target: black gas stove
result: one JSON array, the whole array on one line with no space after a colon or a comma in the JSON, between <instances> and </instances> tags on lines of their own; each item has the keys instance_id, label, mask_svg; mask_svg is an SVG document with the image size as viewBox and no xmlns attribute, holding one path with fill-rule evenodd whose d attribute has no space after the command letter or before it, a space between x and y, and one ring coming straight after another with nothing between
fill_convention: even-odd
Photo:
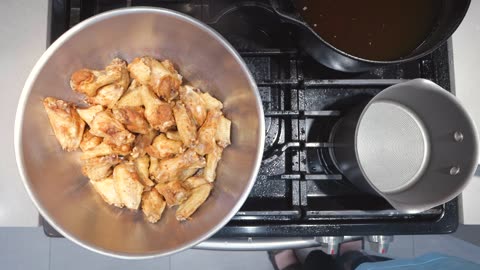
<instances>
[{"instance_id":1,"label":"black gas stove","mask_svg":"<svg viewBox=\"0 0 480 270\"><path fill-rule=\"evenodd\" d=\"M101 12L131 6L152 6L176 10L201 20L222 34L240 53L256 79L264 106L266 129L265 151L261 168L251 194L239 212L215 237L271 237L361 235L435 234L454 232L458 224L458 203L455 199L443 205L419 214L406 214L396 211L382 198L362 193L355 188L342 176L331 162L328 149L335 146L328 142L329 133L333 125L346 110L392 85L412 78L428 78L446 89L451 89L450 51L447 43L430 55L410 63L382 68L362 73L344 73L331 70L316 62L296 46L296 27L281 20L271 9L268 1L199 0L52 0L50 12L50 43L76 23ZM60 235L44 222L45 232L51 237Z\"/></svg>"}]
</instances>

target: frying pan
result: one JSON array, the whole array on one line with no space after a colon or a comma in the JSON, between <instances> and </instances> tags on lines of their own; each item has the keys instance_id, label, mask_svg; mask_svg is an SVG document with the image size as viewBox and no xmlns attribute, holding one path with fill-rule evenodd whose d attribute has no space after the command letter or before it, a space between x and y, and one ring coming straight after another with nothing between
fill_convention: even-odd
<instances>
[{"instance_id":1,"label":"frying pan","mask_svg":"<svg viewBox=\"0 0 480 270\"><path fill-rule=\"evenodd\" d=\"M422 57L432 52L444 43L454 32L460 24L464 17L470 5L471 0L438 0L443 2L442 9L439 16L436 27L425 41L409 55L401 59L389 61L378 61L366 59L354 56L335 47L328 43L311 28L302 18L295 8L293 1L289 0L270 0L274 11L285 20L298 26L299 30L299 45L316 60L326 66L336 70L348 72L359 72L388 65L405 63Z\"/></svg>"}]
</instances>

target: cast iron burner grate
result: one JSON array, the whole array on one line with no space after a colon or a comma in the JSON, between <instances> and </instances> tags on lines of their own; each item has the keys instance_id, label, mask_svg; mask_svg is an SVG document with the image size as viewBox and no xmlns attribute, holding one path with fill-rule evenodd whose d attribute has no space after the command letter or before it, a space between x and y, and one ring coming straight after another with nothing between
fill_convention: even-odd
<instances>
[{"instance_id":1,"label":"cast iron burner grate","mask_svg":"<svg viewBox=\"0 0 480 270\"><path fill-rule=\"evenodd\" d=\"M381 198L359 192L338 172L331 162L328 149L334 146L327 140L333 125L345 111L363 100L370 98L387 87L406 80L420 77L429 79L450 90L449 44L445 44L430 55L410 63L382 68L362 73L344 73L331 70L319 64L295 46L297 28L284 22L271 10L267 1L202 0L184 1L162 0L127 1L111 0L58 0L52 1L50 38L51 42L76 23L95 14L108 10L130 6L150 6L170 8L187 14L207 23L228 39L241 54L255 78L263 101L266 125L266 136L264 157L256 183L247 201L231 222L218 232L214 237L273 236L376 235L446 233L454 231L458 224L458 204L456 199L446 204L419 214L404 214L395 210ZM45 232L51 236L61 236L45 222Z\"/></svg>"}]
</instances>

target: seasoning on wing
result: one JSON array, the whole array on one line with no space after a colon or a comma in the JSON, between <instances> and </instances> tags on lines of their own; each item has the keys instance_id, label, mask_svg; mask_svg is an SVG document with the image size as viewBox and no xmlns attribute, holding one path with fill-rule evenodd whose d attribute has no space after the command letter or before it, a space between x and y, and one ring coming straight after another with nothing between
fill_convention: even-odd
<instances>
[{"instance_id":1,"label":"seasoning on wing","mask_svg":"<svg viewBox=\"0 0 480 270\"><path fill-rule=\"evenodd\" d=\"M112 110L113 117L126 127L130 132L145 134L149 131L150 128L148 123L144 116L144 109L139 106L137 107L126 107Z\"/></svg>"},{"instance_id":2,"label":"seasoning on wing","mask_svg":"<svg viewBox=\"0 0 480 270\"><path fill-rule=\"evenodd\" d=\"M141 84L137 81L135 80L134 79L127 90L116 104L116 107L120 108L125 107L131 107L142 106L143 104L141 93L147 87Z\"/></svg>"},{"instance_id":3,"label":"seasoning on wing","mask_svg":"<svg viewBox=\"0 0 480 270\"><path fill-rule=\"evenodd\" d=\"M212 189L212 185L208 184L204 184L193 189L189 198L179 206L176 212L176 219L180 221L189 219L192 214L205 202L209 195Z\"/></svg>"},{"instance_id":4,"label":"seasoning on wing","mask_svg":"<svg viewBox=\"0 0 480 270\"><path fill-rule=\"evenodd\" d=\"M141 93L143 103L145 107L145 116L150 125L155 129L159 130L162 132L166 132L175 126L175 121L170 104L162 101L157 97L148 89L145 87Z\"/></svg>"},{"instance_id":5,"label":"seasoning on wing","mask_svg":"<svg viewBox=\"0 0 480 270\"><path fill-rule=\"evenodd\" d=\"M145 56L147 57L136 58L128 65L128 69L130 72L131 76L142 84L147 85L154 91L156 95L167 101L170 101L178 95L178 89L182 81L182 77L175 69L172 63L168 59L161 62L151 57Z\"/></svg>"},{"instance_id":6,"label":"seasoning on wing","mask_svg":"<svg viewBox=\"0 0 480 270\"><path fill-rule=\"evenodd\" d=\"M113 173L113 177L115 181L115 187L116 191L119 195L121 201L127 208L132 209L138 209L141 201L142 193L144 188L140 181L134 163L121 163L114 168Z\"/></svg>"},{"instance_id":7,"label":"seasoning on wing","mask_svg":"<svg viewBox=\"0 0 480 270\"><path fill-rule=\"evenodd\" d=\"M154 223L158 222L161 218L163 212L165 208L166 204L162 197L155 188L151 190L146 192L142 195L142 205L141 203L142 210L144 214L149 222Z\"/></svg>"},{"instance_id":8,"label":"seasoning on wing","mask_svg":"<svg viewBox=\"0 0 480 270\"><path fill-rule=\"evenodd\" d=\"M131 144L135 140L135 136L133 134L126 130L124 126L117 120L113 117L110 111L103 111L96 114L91 123L90 128L90 132L95 135L104 138L105 143L117 146L127 145Z\"/></svg>"},{"instance_id":9,"label":"seasoning on wing","mask_svg":"<svg viewBox=\"0 0 480 270\"><path fill-rule=\"evenodd\" d=\"M210 110L207 115L207 117L204 123L200 128L198 132L198 143L194 148L196 152L200 155L204 155L212 152L216 146L216 141L215 137L219 120L222 115L221 111L215 110Z\"/></svg>"},{"instance_id":10,"label":"seasoning on wing","mask_svg":"<svg viewBox=\"0 0 480 270\"><path fill-rule=\"evenodd\" d=\"M167 183L159 184L155 186L155 189L164 197L167 204L170 207L181 204L183 202L188 198L189 194L188 190L183 187L180 181L176 180L178 181L171 181Z\"/></svg>"},{"instance_id":11,"label":"seasoning on wing","mask_svg":"<svg viewBox=\"0 0 480 270\"><path fill-rule=\"evenodd\" d=\"M112 176L110 176L100 181L90 181L90 182L96 191L102 198L105 202L111 205L122 208L124 205L121 200L120 197L115 188L115 181Z\"/></svg>"},{"instance_id":12,"label":"seasoning on wing","mask_svg":"<svg viewBox=\"0 0 480 270\"><path fill-rule=\"evenodd\" d=\"M145 134L138 134L134 142L134 146L132 150L131 155L133 158L137 158L145 155L147 147L151 144L153 140L157 135L157 131L153 129L149 129L149 131Z\"/></svg>"},{"instance_id":13,"label":"seasoning on wing","mask_svg":"<svg viewBox=\"0 0 480 270\"><path fill-rule=\"evenodd\" d=\"M44 106L48 116L53 131L62 148L67 151L73 151L79 148L82 139L85 126L85 122L80 117L76 110L75 106L72 104L52 97L46 97L43 101Z\"/></svg>"},{"instance_id":14,"label":"seasoning on wing","mask_svg":"<svg viewBox=\"0 0 480 270\"><path fill-rule=\"evenodd\" d=\"M84 131L84 132L82 140L80 144L80 149L83 151L87 151L94 148L100 144L103 140L103 138L94 135L88 130Z\"/></svg>"},{"instance_id":15,"label":"seasoning on wing","mask_svg":"<svg viewBox=\"0 0 480 270\"><path fill-rule=\"evenodd\" d=\"M117 155L106 155L108 156L95 157L87 160L83 160L82 171L83 174L93 181L98 181L104 179L112 174L112 167L116 165L123 160Z\"/></svg>"},{"instance_id":16,"label":"seasoning on wing","mask_svg":"<svg viewBox=\"0 0 480 270\"><path fill-rule=\"evenodd\" d=\"M70 85L73 90L84 94L90 97L96 96L98 88L117 82L123 78L126 62L116 57L104 70L98 70L82 69L75 72L71 75Z\"/></svg>"},{"instance_id":17,"label":"seasoning on wing","mask_svg":"<svg viewBox=\"0 0 480 270\"><path fill-rule=\"evenodd\" d=\"M201 93L199 89L196 89L189 85L184 86L180 87L180 98L190 115L193 119L199 128L204 122L206 118L207 114L207 109L206 105L204 101L201 97Z\"/></svg>"},{"instance_id":18,"label":"seasoning on wing","mask_svg":"<svg viewBox=\"0 0 480 270\"><path fill-rule=\"evenodd\" d=\"M212 182L215 181L216 175L216 171L218 163L220 160L222 156L223 148L219 147L220 146L215 145L212 152L208 153L206 156L206 166L203 171L203 176L208 182Z\"/></svg>"},{"instance_id":19,"label":"seasoning on wing","mask_svg":"<svg viewBox=\"0 0 480 270\"><path fill-rule=\"evenodd\" d=\"M138 158L134 160L134 162L140 181L144 186L146 190L150 190L150 187L152 187L156 184L149 178L149 173L150 159L148 155L144 155L144 156Z\"/></svg>"},{"instance_id":20,"label":"seasoning on wing","mask_svg":"<svg viewBox=\"0 0 480 270\"><path fill-rule=\"evenodd\" d=\"M177 102L173 109L173 112L175 119L179 135L182 140L183 144L187 147L191 147L196 143L197 139L197 128L193 120L189 115L185 107L182 102Z\"/></svg>"},{"instance_id":21,"label":"seasoning on wing","mask_svg":"<svg viewBox=\"0 0 480 270\"><path fill-rule=\"evenodd\" d=\"M197 169L205 167L206 163L205 158L199 155L193 150L190 149L185 152L173 158L165 159L159 161L156 170L151 169L150 174L158 183L162 183L181 179L182 174L184 170Z\"/></svg>"},{"instance_id":22,"label":"seasoning on wing","mask_svg":"<svg viewBox=\"0 0 480 270\"><path fill-rule=\"evenodd\" d=\"M80 117L90 126L96 114L100 112L104 111L104 109L102 105L94 105L96 106L91 106L87 108L78 108L77 111Z\"/></svg>"},{"instance_id":23,"label":"seasoning on wing","mask_svg":"<svg viewBox=\"0 0 480 270\"><path fill-rule=\"evenodd\" d=\"M151 156L160 159L162 159L174 156L174 155L182 153L184 150L182 143L182 142L171 140L166 137L165 134L162 133L153 140L152 144L148 147L147 148L147 153Z\"/></svg>"}]
</instances>

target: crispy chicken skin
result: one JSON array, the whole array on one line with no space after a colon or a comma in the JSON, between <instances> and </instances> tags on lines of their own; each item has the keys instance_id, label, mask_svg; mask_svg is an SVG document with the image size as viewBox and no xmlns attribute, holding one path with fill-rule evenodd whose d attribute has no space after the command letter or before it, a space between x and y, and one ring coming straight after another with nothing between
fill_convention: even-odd
<instances>
[{"instance_id":1,"label":"crispy chicken skin","mask_svg":"<svg viewBox=\"0 0 480 270\"><path fill-rule=\"evenodd\" d=\"M105 143L106 142L101 143L95 147L90 149L83 152L80 158L81 160L85 160L90 159L96 157L111 155L118 155L125 156L129 154L130 148L131 147L125 146L116 147Z\"/></svg>"},{"instance_id":2,"label":"crispy chicken skin","mask_svg":"<svg viewBox=\"0 0 480 270\"><path fill-rule=\"evenodd\" d=\"M178 132L179 131L169 131L165 133L167 138L171 140L179 141L183 141L182 140Z\"/></svg>"},{"instance_id":3,"label":"crispy chicken skin","mask_svg":"<svg viewBox=\"0 0 480 270\"><path fill-rule=\"evenodd\" d=\"M138 209L141 201L142 193L144 189L143 185L140 181L134 163L121 163L114 168L113 173L113 177L115 181L115 189L119 196L121 201L127 208L132 209Z\"/></svg>"},{"instance_id":4,"label":"crispy chicken skin","mask_svg":"<svg viewBox=\"0 0 480 270\"><path fill-rule=\"evenodd\" d=\"M104 109L102 105L97 105L86 108L78 108L77 111L81 118L90 126L96 114L100 112L104 111Z\"/></svg>"},{"instance_id":5,"label":"crispy chicken skin","mask_svg":"<svg viewBox=\"0 0 480 270\"><path fill-rule=\"evenodd\" d=\"M194 120L197 126L200 127L204 122L206 118L207 113L207 109L206 105L204 101L201 97L201 93L199 89L196 89L189 85L184 86L180 87L180 98L187 110L190 115Z\"/></svg>"},{"instance_id":6,"label":"crispy chicken skin","mask_svg":"<svg viewBox=\"0 0 480 270\"><path fill-rule=\"evenodd\" d=\"M94 148L100 144L103 140L103 138L95 136L96 135L91 134L89 130L84 131L84 132L82 140L80 144L80 149L83 151L87 151Z\"/></svg>"},{"instance_id":7,"label":"crispy chicken skin","mask_svg":"<svg viewBox=\"0 0 480 270\"><path fill-rule=\"evenodd\" d=\"M104 138L104 142L116 146L129 145L135 140L135 136L133 134L126 130L124 126L117 120L112 116L111 112L107 111L103 111L96 114L91 123L90 128L90 132L95 135Z\"/></svg>"},{"instance_id":8,"label":"crispy chicken skin","mask_svg":"<svg viewBox=\"0 0 480 270\"><path fill-rule=\"evenodd\" d=\"M113 171L112 168L123 160L117 155L108 155L106 156L96 157L82 161L82 173L86 176L93 181L99 181L111 175Z\"/></svg>"},{"instance_id":9,"label":"crispy chicken skin","mask_svg":"<svg viewBox=\"0 0 480 270\"><path fill-rule=\"evenodd\" d=\"M142 84L149 86L156 95L167 101L170 101L178 95L178 89L182 82L182 78L175 69L172 63L168 59L161 62L151 57L144 56L146 57L136 58L128 65L128 69L132 77L133 78Z\"/></svg>"},{"instance_id":10,"label":"crispy chicken skin","mask_svg":"<svg viewBox=\"0 0 480 270\"><path fill-rule=\"evenodd\" d=\"M204 93L200 94L200 95L204 102L207 109L208 110L220 110L223 108L223 104L218 100L205 91Z\"/></svg>"},{"instance_id":11,"label":"crispy chicken skin","mask_svg":"<svg viewBox=\"0 0 480 270\"><path fill-rule=\"evenodd\" d=\"M135 80L133 80L128 89L118 101L115 106L119 108L126 107L133 107L142 106L143 104L141 93L143 91L145 91L146 87L148 90L147 86L145 86L139 83Z\"/></svg>"},{"instance_id":12,"label":"crispy chicken skin","mask_svg":"<svg viewBox=\"0 0 480 270\"><path fill-rule=\"evenodd\" d=\"M190 189L190 190L198 187L202 185L210 183L202 176L192 176L183 181L182 184L185 188Z\"/></svg>"},{"instance_id":13,"label":"crispy chicken skin","mask_svg":"<svg viewBox=\"0 0 480 270\"><path fill-rule=\"evenodd\" d=\"M170 207L181 204L183 202L188 198L189 194L188 190L183 187L181 183L181 181L169 181L171 182L156 185L155 188L160 194L164 197L167 204Z\"/></svg>"},{"instance_id":14,"label":"crispy chicken skin","mask_svg":"<svg viewBox=\"0 0 480 270\"><path fill-rule=\"evenodd\" d=\"M173 112L175 119L179 135L183 143L186 147L190 147L196 144L197 138L197 128L193 120L189 115L183 103L177 102L173 109Z\"/></svg>"},{"instance_id":15,"label":"crispy chicken skin","mask_svg":"<svg viewBox=\"0 0 480 270\"><path fill-rule=\"evenodd\" d=\"M212 188L211 184L204 184L193 189L189 198L178 207L176 213L176 219L180 221L189 219L192 214L205 202L209 195Z\"/></svg>"},{"instance_id":16,"label":"crispy chicken skin","mask_svg":"<svg viewBox=\"0 0 480 270\"><path fill-rule=\"evenodd\" d=\"M216 146L216 142L215 137L217 130L219 119L222 115L221 111L215 110L210 110L207 115L207 117L204 123L198 132L198 143L194 148L196 152L200 155L204 155L212 152Z\"/></svg>"},{"instance_id":17,"label":"crispy chicken skin","mask_svg":"<svg viewBox=\"0 0 480 270\"><path fill-rule=\"evenodd\" d=\"M113 117L126 127L130 132L145 134L150 130L149 125L147 121L144 116L144 109L141 107L123 107L125 108L112 109Z\"/></svg>"},{"instance_id":18,"label":"crispy chicken skin","mask_svg":"<svg viewBox=\"0 0 480 270\"><path fill-rule=\"evenodd\" d=\"M142 210L146 218L150 223L154 223L159 222L157 221L161 219L161 217L166 205L166 203L156 189L153 189L144 193L143 192L142 199L142 205L141 203Z\"/></svg>"},{"instance_id":19,"label":"crispy chicken skin","mask_svg":"<svg viewBox=\"0 0 480 270\"><path fill-rule=\"evenodd\" d=\"M138 173L140 181L144 186L146 190L155 185L155 184L149 177L149 173L150 159L148 155L144 155L144 156L138 158L134 160L134 163Z\"/></svg>"},{"instance_id":20,"label":"crispy chicken skin","mask_svg":"<svg viewBox=\"0 0 480 270\"><path fill-rule=\"evenodd\" d=\"M153 129L149 129L149 131L145 134L141 134L137 136L134 142L134 146L132 150L131 156L134 158L137 158L142 156L146 154L146 150L148 146L150 146L153 140L157 135L157 131Z\"/></svg>"},{"instance_id":21,"label":"crispy chicken skin","mask_svg":"<svg viewBox=\"0 0 480 270\"><path fill-rule=\"evenodd\" d=\"M85 127L85 123L78 114L74 105L65 101L51 97L46 97L43 101L44 106L48 116L51 126L58 141L63 149L70 152L78 149L82 140Z\"/></svg>"},{"instance_id":22,"label":"crispy chicken skin","mask_svg":"<svg viewBox=\"0 0 480 270\"><path fill-rule=\"evenodd\" d=\"M215 139L218 145L224 148L231 144L230 134L231 132L231 121L222 115L219 119L217 128L215 136Z\"/></svg>"},{"instance_id":23,"label":"crispy chicken skin","mask_svg":"<svg viewBox=\"0 0 480 270\"><path fill-rule=\"evenodd\" d=\"M151 156L160 159L168 158L169 157L173 157L174 155L182 153L184 150L181 142L168 139L165 134L162 133L153 140L152 145L150 145L147 149L147 153Z\"/></svg>"},{"instance_id":24,"label":"crispy chicken skin","mask_svg":"<svg viewBox=\"0 0 480 270\"><path fill-rule=\"evenodd\" d=\"M112 176L110 176L100 181L90 181L90 182L96 191L102 198L105 202L111 205L122 208L124 205L121 200L120 197L115 188L115 181Z\"/></svg>"},{"instance_id":25,"label":"crispy chicken skin","mask_svg":"<svg viewBox=\"0 0 480 270\"><path fill-rule=\"evenodd\" d=\"M220 160L222 156L223 149L219 146L215 145L212 152L208 153L206 156L206 166L203 171L203 176L208 182L212 182L215 181L216 175L216 171L218 163Z\"/></svg>"},{"instance_id":26,"label":"crispy chicken skin","mask_svg":"<svg viewBox=\"0 0 480 270\"><path fill-rule=\"evenodd\" d=\"M206 163L205 158L197 154L192 150L187 150L187 151L175 157L167 159L160 160L158 163L158 168L150 170L151 175L158 183L162 183L181 179L184 170L197 169L205 167Z\"/></svg>"},{"instance_id":27,"label":"crispy chicken skin","mask_svg":"<svg viewBox=\"0 0 480 270\"><path fill-rule=\"evenodd\" d=\"M82 69L75 72L71 75L70 85L73 90L86 95L92 97L96 95L99 88L113 83L119 82L123 79L122 76L128 75L128 72L125 72L126 68L126 62L116 57L104 70L98 70Z\"/></svg>"},{"instance_id":28,"label":"crispy chicken skin","mask_svg":"<svg viewBox=\"0 0 480 270\"><path fill-rule=\"evenodd\" d=\"M90 104L97 105L101 105L105 106L109 108L113 108L124 92L126 90L117 84L111 84L103 87L99 89L96 95L92 97L88 96L85 99L86 102Z\"/></svg>"},{"instance_id":29,"label":"crispy chicken skin","mask_svg":"<svg viewBox=\"0 0 480 270\"><path fill-rule=\"evenodd\" d=\"M141 94L143 103L145 107L145 116L150 125L155 129L162 132L166 132L174 127L175 127L175 120L173 116L172 109L170 104L162 101L157 97L148 89L144 88Z\"/></svg>"}]
</instances>

